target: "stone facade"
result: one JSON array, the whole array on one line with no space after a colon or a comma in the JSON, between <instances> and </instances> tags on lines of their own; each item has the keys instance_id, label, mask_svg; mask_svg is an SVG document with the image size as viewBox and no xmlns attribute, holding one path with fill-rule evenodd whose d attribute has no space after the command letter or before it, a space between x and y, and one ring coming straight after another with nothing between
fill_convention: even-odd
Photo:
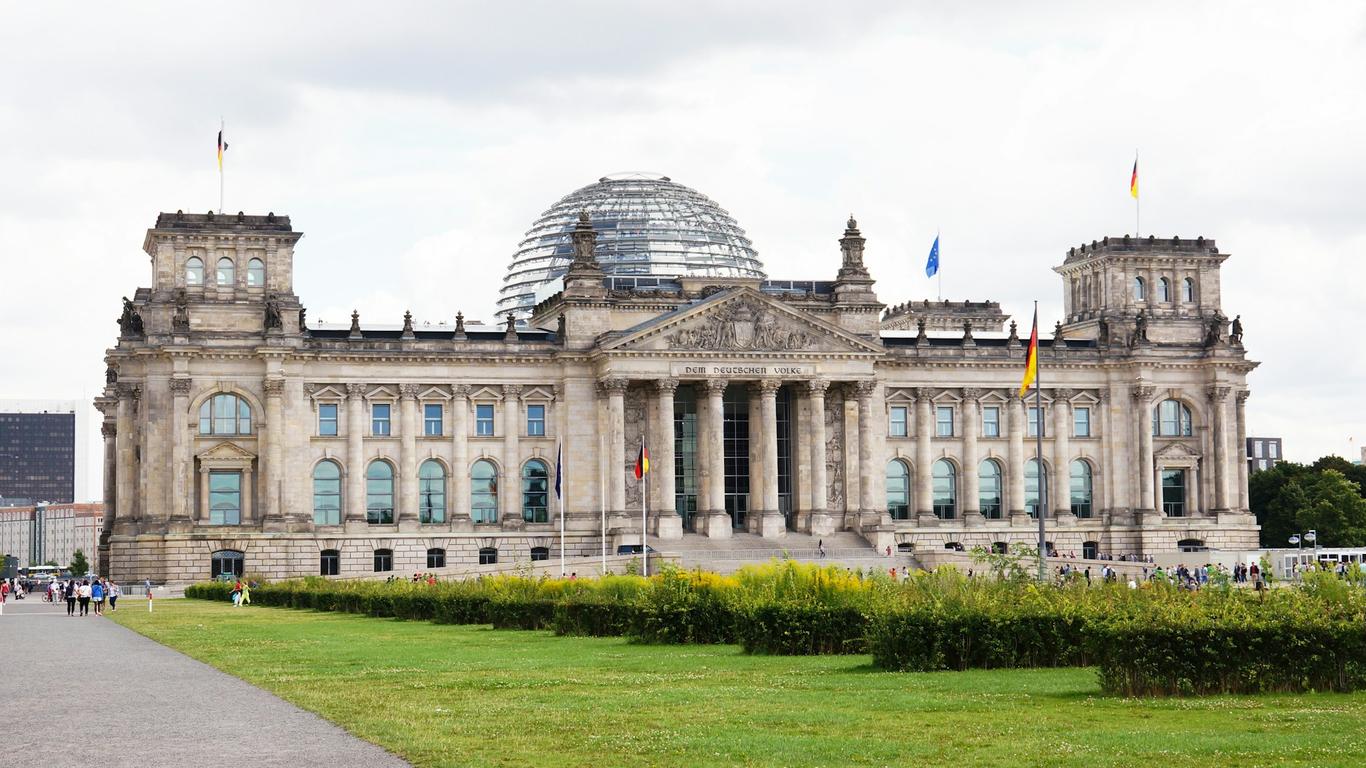
<instances>
[{"instance_id":1,"label":"stone facade","mask_svg":"<svg viewBox=\"0 0 1366 768\"><path fill-rule=\"evenodd\" d=\"M726 537L739 530L779 540L790 532L858 531L874 546L918 549L1037 542L1035 506L1042 506L1052 544L1060 550L1145 554L1198 546L1226 549L1255 548L1258 528L1248 510L1244 446L1247 361L1238 327L1231 334L1219 304L1220 254L1212 240L1110 240L1071 250L1059 271L1066 287L1068 322L1040 342L1044 500L1024 471L1036 448L1018 392L1026 344L991 303L952 312L959 334L883 332L883 309L863 260L864 239L852 218L843 234L837 279L793 287L752 278L685 278L636 291L604 277L593 257L593 226L581 219L563 291L537 305L527 326L503 328L373 328L311 328L292 284L292 253L299 236L286 216L161 214L143 245L153 261L152 283L127 302L103 395L106 511L100 545L102 570L123 580L201 580L240 552L241 568L273 577L316 574L334 554L339 573L372 573L381 562L401 574L424 569L438 553L448 565L559 556L561 517L553 490L558 445L563 445L563 520L567 553L586 555L640 541L643 496L652 543L662 549L684 536ZM643 488L632 471L643 436L653 467Z\"/></svg>"}]
</instances>

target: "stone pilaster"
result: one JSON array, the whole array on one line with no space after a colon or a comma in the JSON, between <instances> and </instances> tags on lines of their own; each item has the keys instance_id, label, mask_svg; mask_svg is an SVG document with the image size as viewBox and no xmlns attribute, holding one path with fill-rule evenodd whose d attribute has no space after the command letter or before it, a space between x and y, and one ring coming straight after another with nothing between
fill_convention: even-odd
<instances>
[{"instance_id":1,"label":"stone pilaster","mask_svg":"<svg viewBox=\"0 0 1366 768\"><path fill-rule=\"evenodd\" d=\"M417 408L418 384L406 383L399 385L400 398L399 409L400 446L398 496L396 520L401 531L411 532L419 529L419 487L416 462L416 437L418 430Z\"/></svg>"},{"instance_id":2,"label":"stone pilaster","mask_svg":"<svg viewBox=\"0 0 1366 768\"><path fill-rule=\"evenodd\" d=\"M705 409L699 420L704 428L702 438L699 442L699 465L701 477L702 494L705 499L705 507L697 516L706 518L703 526L705 534L712 538L727 538L731 536L731 521L725 506L724 469L724 429L723 398L728 382L722 379L708 379L701 384L705 395Z\"/></svg>"},{"instance_id":3,"label":"stone pilaster","mask_svg":"<svg viewBox=\"0 0 1366 768\"><path fill-rule=\"evenodd\" d=\"M281 378L266 378L264 382L266 421L265 450L263 455L258 454L262 484L262 530L270 532L280 532L286 529L284 502L281 489L286 485L284 450L286 433L283 404L285 381Z\"/></svg>"},{"instance_id":4,"label":"stone pilaster","mask_svg":"<svg viewBox=\"0 0 1366 768\"><path fill-rule=\"evenodd\" d=\"M364 435L366 431L364 401L367 385L362 383L350 383L346 385L347 399L347 418L346 425L347 447L347 459L344 501L345 510L344 517L345 531L350 532L361 532L366 530L367 523L364 454Z\"/></svg>"},{"instance_id":5,"label":"stone pilaster","mask_svg":"<svg viewBox=\"0 0 1366 768\"><path fill-rule=\"evenodd\" d=\"M1072 408L1070 399L1075 393L1072 389L1060 388L1053 391L1053 478L1051 499L1054 517L1059 523L1066 524L1076 519L1071 511L1070 498L1070 436L1072 429Z\"/></svg>"},{"instance_id":6,"label":"stone pilaster","mask_svg":"<svg viewBox=\"0 0 1366 768\"><path fill-rule=\"evenodd\" d=\"M1140 514L1152 514L1156 512L1154 491L1155 473L1152 432L1152 398L1155 391L1153 386L1140 384L1133 387L1131 391L1135 415L1136 443L1139 451L1135 459L1138 474L1139 500L1136 518Z\"/></svg>"},{"instance_id":7,"label":"stone pilaster","mask_svg":"<svg viewBox=\"0 0 1366 768\"><path fill-rule=\"evenodd\" d=\"M674 402L678 381L674 378L662 378L654 382L656 393L656 437L652 457L651 477L658 496L655 515L655 535L661 539L678 539L682 537L682 517L676 512L675 439Z\"/></svg>"},{"instance_id":8,"label":"stone pilaster","mask_svg":"<svg viewBox=\"0 0 1366 768\"><path fill-rule=\"evenodd\" d=\"M933 511L933 498L931 444L931 437L935 428L932 397L935 391L927 386L915 389L916 423L916 456L914 500L917 517L921 525L932 525L938 523Z\"/></svg>"},{"instance_id":9,"label":"stone pilaster","mask_svg":"<svg viewBox=\"0 0 1366 768\"><path fill-rule=\"evenodd\" d=\"M629 383L625 378L609 378L600 381L599 385L607 398L607 413L608 421L606 458L607 462L608 502L608 515L625 515L625 475L626 455L625 448L624 395Z\"/></svg>"},{"instance_id":10,"label":"stone pilaster","mask_svg":"<svg viewBox=\"0 0 1366 768\"><path fill-rule=\"evenodd\" d=\"M778 467L778 444L776 410L776 394L782 382L772 379L759 381L757 386L760 404L759 436L763 475L762 506L759 511L758 533L767 538L783 536L786 531L786 523L779 508Z\"/></svg>"},{"instance_id":11,"label":"stone pilaster","mask_svg":"<svg viewBox=\"0 0 1366 768\"><path fill-rule=\"evenodd\" d=\"M169 382L172 412L170 437L172 441L168 483L170 496L168 507L169 515L167 522L168 531L179 533L189 532L192 526L190 515L190 484L193 460L191 449L193 442L189 425L189 398L192 382L188 377L174 377ZM245 483L245 475L242 491L244 502L251 492L251 487Z\"/></svg>"},{"instance_id":12,"label":"stone pilaster","mask_svg":"<svg viewBox=\"0 0 1366 768\"><path fill-rule=\"evenodd\" d=\"M980 505L979 471L980 459L978 445L978 438L981 430L979 421L981 389L975 388L964 388L962 392L962 437L963 443L961 496L959 504L965 525L973 526L986 524L981 512Z\"/></svg>"},{"instance_id":13,"label":"stone pilaster","mask_svg":"<svg viewBox=\"0 0 1366 768\"><path fill-rule=\"evenodd\" d=\"M524 522L522 514L520 434L524 427L521 398L522 386L508 383L502 387L502 419L503 435L502 478L499 485L500 519L503 528L521 528Z\"/></svg>"},{"instance_id":14,"label":"stone pilaster","mask_svg":"<svg viewBox=\"0 0 1366 768\"><path fill-rule=\"evenodd\" d=\"M811 515L807 529L813 535L823 535L831 533L835 530L834 520L828 511L828 495L826 429L826 398L829 387L829 381L817 379L807 382L809 409L808 439L810 454L810 499Z\"/></svg>"},{"instance_id":15,"label":"stone pilaster","mask_svg":"<svg viewBox=\"0 0 1366 768\"><path fill-rule=\"evenodd\" d=\"M472 530L470 488L470 462L468 452L469 385L456 383L451 386L451 391L452 487L451 519L452 527L459 530Z\"/></svg>"},{"instance_id":16,"label":"stone pilaster","mask_svg":"<svg viewBox=\"0 0 1366 768\"><path fill-rule=\"evenodd\" d=\"M1241 390L1237 392L1235 401L1236 413L1237 489L1238 510L1246 514L1250 509L1248 483L1248 472L1245 404L1250 393L1246 390Z\"/></svg>"},{"instance_id":17,"label":"stone pilaster","mask_svg":"<svg viewBox=\"0 0 1366 768\"><path fill-rule=\"evenodd\" d=\"M1228 453L1227 403L1231 388L1227 386L1212 385L1207 388L1209 407L1212 418L1212 438L1214 446L1214 512L1226 514L1229 510L1229 473Z\"/></svg>"},{"instance_id":18,"label":"stone pilaster","mask_svg":"<svg viewBox=\"0 0 1366 768\"><path fill-rule=\"evenodd\" d=\"M1023 401L1017 389L1012 389L1009 394L1008 404L1006 409L1008 444L1007 462L1008 512L1012 525L1027 525L1028 519L1025 508L1025 470L1024 439L1026 414Z\"/></svg>"}]
</instances>

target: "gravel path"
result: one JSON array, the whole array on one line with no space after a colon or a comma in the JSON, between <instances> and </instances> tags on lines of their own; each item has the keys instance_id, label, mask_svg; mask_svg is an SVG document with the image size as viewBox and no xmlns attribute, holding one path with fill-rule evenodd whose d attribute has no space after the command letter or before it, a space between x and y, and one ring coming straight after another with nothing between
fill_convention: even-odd
<instances>
[{"instance_id":1,"label":"gravel path","mask_svg":"<svg viewBox=\"0 0 1366 768\"><path fill-rule=\"evenodd\" d=\"M37 595L21 602L8 601L0 618L0 703L3 707L3 764L17 766L124 766L143 768L166 766L406 766L399 758L271 694L152 641L99 616L67 618L64 605L44 604ZM129 599L124 610L145 609L145 603Z\"/></svg>"}]
</instances>

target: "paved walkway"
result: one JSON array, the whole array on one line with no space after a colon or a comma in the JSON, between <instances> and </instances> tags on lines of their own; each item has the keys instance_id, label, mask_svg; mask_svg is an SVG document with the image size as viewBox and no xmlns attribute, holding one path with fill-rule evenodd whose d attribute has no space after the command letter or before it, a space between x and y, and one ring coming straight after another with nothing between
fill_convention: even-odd
<instances>
[{"instance_id":1,"label":"paved walkway","mask_svg":"<svg viewBox=\"0 0 1366 768\"><path fill-rule=\"evenodd\" d=\"M0 618L0 704L3 714L3 764L17 766L125 766L143 768L166 766L406 766L399 758L275 696L141 636L102 617L68 618L63 605L45 604L38 595L20 602L8 601ZM129 599L126 610L145 609L145 602Z\"/></svg>"}]
</instances>

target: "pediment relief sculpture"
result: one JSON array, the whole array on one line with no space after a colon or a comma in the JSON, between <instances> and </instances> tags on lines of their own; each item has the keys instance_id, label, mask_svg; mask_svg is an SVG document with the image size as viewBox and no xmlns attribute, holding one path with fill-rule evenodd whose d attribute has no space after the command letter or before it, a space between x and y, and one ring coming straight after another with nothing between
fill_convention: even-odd
<instances>
[{"instance_id":1,"label":"pediment relief sculpture","mask_svg":"<svg viewBox=\"0 0 1366 768\"><path fill-rule=\"evenodd\" d=\"M779 318L776 313L762 303L747 297L729 303L706 315L697 322L681 328L665 336L666 343L673 348L715 351L788 351L811 349L819 339L807 330Z\"/></svg>"}]
</instances>

